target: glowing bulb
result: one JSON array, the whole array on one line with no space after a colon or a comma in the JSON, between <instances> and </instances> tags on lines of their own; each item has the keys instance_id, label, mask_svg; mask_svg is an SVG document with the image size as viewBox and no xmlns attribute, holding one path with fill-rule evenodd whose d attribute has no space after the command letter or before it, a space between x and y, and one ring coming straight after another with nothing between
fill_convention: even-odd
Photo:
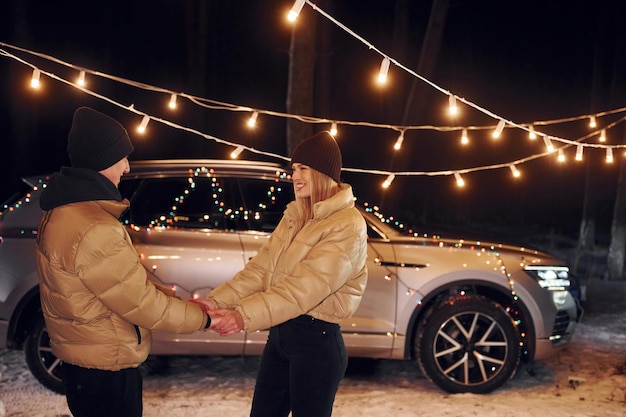
<instances>
[{"instance_id":1,"label":"glowing bulb","mask_svg":"<svg viewBox=\"0 0 626 417\"><path fill-rule=\"evenodd\" d=\"M533 125L530 125L529 128L529 139L531 140L535 140L537 137L535 130Z\"/></svg>"},{"instance_id":2,"label":"glowing bulb","mask_svg":"<svg viewBox=\"0 0 626 417\"><path fill-rule=\"evenodd\" d=\"M77 84L80 86L85 86L86 84L86 83L85 79L86 75L85 71L80 71L79 75L77 79Z\"/></svg>"},{"instance_id":3,"label":"glowing bulb","mask_svg":"<svg viewBox=\"0 0 626 417\"><path fill-rule=\"evenodd\" d=\"M599 138L599 142L606 142L606 130L604 129L602 129Z\"/></svg>"},{"instance_id":4,"label":"glowing bulb","mask_svg":"<svg viewBox=\"0 0 626 417\"><path fill-rule=\"evenodd\" d=\"M463 187L465 184L464 180L463 179L460 174L461 173L455 172L454 174L457 186L459 187Z\"/></svg>"},{"instance_id":5,"label":"glowing bulb","mask_svg":"<svg viewBox=\"0 0 626 417\"><path fill-rule=\"evenodd\" d=\"M149 116L145 115L144 115L142 120L140 124L137 129L137 132L141 134L145 133L147 125L148 125L150 119Z\"/></svg>"},{"instance_id":6,"label":"glowing bulb","mask_svg":"<svg viewBox=\"0 0 626 417\"><path fill-rule=\"evenodd\" d=\"M557 158L558 162L563 163L566 161L565 155L563 151L563 149L558 149L558 153Z\"/></svg>"},{"instance_id":7,"label":"glowing bulb","mask_svg":"<svg viewBox=\"0 0 626 417\"><path fill-rule=\"evenodd\" d=\"M595 116L590 116L589 121L589 127L591 128L595 128L597 125Z\"/></svg>"},{"instance_id":8,"label":"glowing bulb","mask_svg":"<svg viewBox=\"0 0 626 417\"><path fill-rule=\"evenodd\" d=\"M495 139L499 138L505 126L505 122L502 118L498 123L495 129L492 134L492 137Z\"/></svg>"},{"instance_id":9,"label":"glowing bulb","mask_svg":"<svg viewBox=\"0 0 626 417\"><path fill-rule=\"evenodd\" d=\"M452 116L456 116L458 113L458 107L456 102L456 98L454 95L450 95L449 100L449 114Z\"/></svg>"},{"instance_id":10,"label":"glowing bulb","mask_svg":"<svg viewBox=\"0 0 626 417\"><path fill-rule=\"evenodd\" d=\"M305 0L296 0L292 7L287 16L287 19L292 22L296 20L300 13L305 3Z\"/></svg>"},{"instance_id":11,"label":"glowing bulb","mask_svg":"<svg viewBox=\"0 0 626 417\"><path fill-rule=\"evenodd\" d=\"M387 188L390 186L393 181L395 177L395 174L389 174L389 175L386 179L382 184L382 187L386 189Z\"/></svg>"},{"instance_id":12,"label":"glowing bulb","mask_svg":"<svg viewBox=\"0 0 626 417\"><path fill-rule=\"evenodd\" d=\"M247 122L247 124L249 128L253 128L256 126L256 122L258 117L258 112L256 111L254 111L250 117Z\"/></svg>"},{"instance_id":13,"label":"glowing bulb","mask_svg":"<svg viewBox=\"0 0 626 417\"><path fill-rule=\"evenodd\" d=\"M390 59L386 57L382 60L378 77L378 81L381 85L382 84L386 83L387 79L388 69L389 71Z\"/></svg>"},{"instance_id":14,"label":"glowing bulb","mask_svg":"<svg viewBox=\"0 0 626 417\"><path fill-rule=\"evenodd\" d=\"M554 147L551 141L549 136L545 135L547 136L543 136L544 143L548 152L552 152L554 151Z\"/></svg>"},{"instance_id":15,"label":"glowing bulb","mask_svg":"<svg viewBox=\"0 0 626 417\"><path fill-rule=\"evenodd\" d=\"M404 132L401 132L396 141L394 145L394 150L396 150L396 151L401 149L403 141L404 141Z\"/></svg>"},{"instance_id":16,"label":"glowing bulb","mask_svg":"<svg viewBox=\"0 0 626 417\"><path fill-rule=\"evenodd\" d=\"M175 94L171 94L170 100L168 106L171 109L175 109L177 106L177 95Z\"/></svg>"},{"instance_id":17,"label":"glowing bulb","mask_svg":"<svg viewBox=\"0 0 626 417\"><path fill-rule=\"evenodd\" d=\"M576 161L582 161L583 157L583 145L579 144L578 143L575 158Z\"/></svg>"},{"instance_id":18,"label":"glowing bulb","mask_svg":"<svg viewBox=\"0 0 626 417\"><path fill-rule=\"evenodd\" d=\"M330 134L334 137L336 136L338 132L337 129L337 125L334 121L331 125Z\"/></svg>"},{"instance_id":19,"label":"glowing bulb","mask_svg":"<svg viewBox=\"0 0 626 417\"><path fill-rule=\"evenodd\" d=\"M232 151L230 155L232 159L236 159L242 152L244 149L244 147L243 146L239 146L234 150Z\"/></svg>"},{"instance_id":20,"label":"glowing bulb","mask_svg":"<svg viewBox=\"0 0 626 417\"><path fill-rule=\"evenodd\" d=\"M518 178L522 175L521 174L520 172L514 164L512 164L509 166L512 173L513 177Z\"/></svg>"},{"instance_id":21,"label":"glowing bulb","mask_svg":"<svg viewBox=\"0 0 626 417\"><path fill-rule=\"evenodd\" d=\"M605 159L607 163L613 163L614 159L613 158L613 149L610 147L609 146L606 150L606 155Z\"/></svg>"},{"instance_id":22,"label":"glowing bulb","mask_svg":"<svg viewBox=\"0 0 626 417\"><path fill-rule=\"evenodd\" d=\"M32 88L37 89L40 87L40 70L36 68L33 71L33 72L30 84Z\"/></svg>"},{"instance_id":23,"label":"glowing bulb","mask_svg":"<svg viewBox=\"0 0 626 417\"><path fill-rule=\"evenodd\" d=\"M463 129L461 137L461 144L466 145L469 143L469 138L467 133L467 129Z\"/></svg>"}]
</instances>

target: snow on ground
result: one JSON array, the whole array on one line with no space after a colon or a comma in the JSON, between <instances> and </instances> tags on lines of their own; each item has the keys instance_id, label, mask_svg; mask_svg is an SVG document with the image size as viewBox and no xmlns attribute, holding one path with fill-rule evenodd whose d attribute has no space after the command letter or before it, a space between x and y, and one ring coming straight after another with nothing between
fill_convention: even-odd
<instances>
[{"instance_id":1,"label":"snow on ground","mask_svg":"<svg viewBox=\"0 0 626 417\"><path fill-rule=\"evenodd\" d=\"M626 312L611 312L584 317L571 344L548 360L519 370L516 376L503 387L489 395L459 394L447 394L428 381L420 372L414 363L387 360L375 361L353 361L337 395L333 415L337 417L357 417L382 416L405 417L422 415L499 417L504 415L531 417L626 417ZM160 374L147 375L144 381L144 417L181 417L210 416L238 417L248 416L258 361L257 357L171 357L168 369ZM4 401L8 416L49 417L70 416L63 396L52 393L37 383L27 369L21 352L0 350L0 398Z\"/></svg>"}]
</instances>

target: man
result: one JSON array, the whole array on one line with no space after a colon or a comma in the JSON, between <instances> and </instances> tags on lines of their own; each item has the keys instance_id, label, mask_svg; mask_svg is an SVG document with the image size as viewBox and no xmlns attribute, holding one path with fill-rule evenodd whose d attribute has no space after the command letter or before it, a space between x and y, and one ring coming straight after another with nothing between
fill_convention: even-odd
<instances>
[{"instance_id":1,"label":"man","mask_svg":"<svg viewBox=\"0 0 626 417\"><path fill-rule=\"evenodd\" d=\"M151 330L179 333L190 333L211 327L211 317L200 306L174 297L173 290L150 282L127 232L118 219L129 206L128 200L122 199L118 187L122 176L130 171L128 156L134 149L127 132L116 120L87 107L81 107L75 111L68 139L68 151L71 167L63 167L53 177L42 195L40 205L45 212L40 225L37 246L37 265L40 278L41 303L53 353L63 361L63 378L68 406L75 417L119 416L138 417L142 416L142 379L138 366L147 359L151 345Z\"/></svg>"}]
</instances>

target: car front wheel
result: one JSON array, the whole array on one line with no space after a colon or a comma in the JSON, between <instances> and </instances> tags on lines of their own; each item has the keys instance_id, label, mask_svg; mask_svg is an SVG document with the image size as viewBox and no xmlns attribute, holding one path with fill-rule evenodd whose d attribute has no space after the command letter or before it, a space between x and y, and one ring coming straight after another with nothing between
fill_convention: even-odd
<instances>
[{"instance_id":1,"label":"car front wheel","mask_svg":"<svg viewBox=\"0 0 626 417\"><path fill-rule=\"evenodd\" d=\"M431 310L422 321L416 343L417 357L423 373L437 385L444 390L451 393L467 392L481 394L490 392L499 387L511 378L516 372L520 359L519 335L515 325L502 306L482 296L468 295L448 298Z\"/></svg>"},{"instance_id":2,"label":"car front wheel","mask_svg":"<svg viewBox=\"0 0 626 417\"><path fill-rule=\"evenodd\" d=\"M46 329L43 317L39 316L30 333L27 337L24 344L25 359L28 367L35 378L43 385L49 389L58 393L64 394L64 387L61 379L62 363L52 352L48 333Z\"/></svg>"}]
</instances>

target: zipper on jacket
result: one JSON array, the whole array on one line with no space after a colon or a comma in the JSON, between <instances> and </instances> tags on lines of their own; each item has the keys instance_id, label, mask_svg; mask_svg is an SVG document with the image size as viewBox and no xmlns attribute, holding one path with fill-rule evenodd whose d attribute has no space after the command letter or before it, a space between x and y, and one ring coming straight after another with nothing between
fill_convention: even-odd
<instances>
[{"instance_id":1,"label":"zipper on jacket","mask_svg":"<svg viewBox=\"0 0 626 417\"><path fill-rule=\"evenodd\" d=\"M135 325L133 325L134 328L137 335L138 343L140 345L142 341L142 339L139 326Z\"/></svg>"}]
</instances>

